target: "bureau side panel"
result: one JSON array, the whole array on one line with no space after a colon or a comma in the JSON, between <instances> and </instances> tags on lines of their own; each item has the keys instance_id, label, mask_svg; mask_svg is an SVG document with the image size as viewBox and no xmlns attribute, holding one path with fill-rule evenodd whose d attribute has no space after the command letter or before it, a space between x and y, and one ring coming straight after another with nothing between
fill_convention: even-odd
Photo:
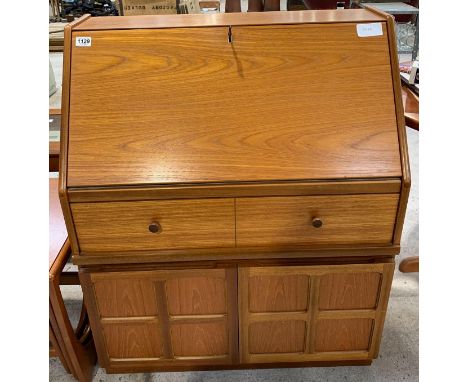
<instances>
[{"instance_id":1,"label":"bureau side panel","mask_svg":"<svg viewBox=\"0 0 468 382\"><path fill-rule=\"evenodd\" d=\"M67 188L68 170L68 149L69 123L71 84L71 71L72 49L72 29L92 16L84 14L82 17L65 26L64 31L63 75L62 88L61 117L59 168L59 180L58 191L61 205L72 249L75 254L79 253L79 246L73 221L71 210L69 204L69 197Z\"/></svg>"}]
</instances>

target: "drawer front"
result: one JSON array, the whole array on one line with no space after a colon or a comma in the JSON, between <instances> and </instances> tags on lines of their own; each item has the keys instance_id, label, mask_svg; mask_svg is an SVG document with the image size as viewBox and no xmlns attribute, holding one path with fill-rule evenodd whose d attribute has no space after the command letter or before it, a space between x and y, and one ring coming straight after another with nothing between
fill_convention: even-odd
<instances>
[{"instance_id":1,"label":"drawer front","mask_svg":"<svg viewBox=\"0 0 468 382\"><path fill-rule=\"evenodd\" d=\"M377 355L391 285L394 263L374 264L265 267L248 267L239 269L239 309L241 362L248 363L306 361L318 361L372 359Z\"/></svg>"},{"instance_id":2,"label":"drawer front","mask_svg":"<svg viewBox=\"0 0 468 382\"><path fill-rule=\"evenodd\" d=\"M235 247L235 216L233 199L198 199L194 200L119 202L79 203L72 203L71 208L81 252L129 251L134 250L153 250L220 247Z\"/></svg>"},{"instance_id":3,"label":"drawer front","mask_svg":"<svg viewBox=\"0 0 468 382\"><path fill-rule=\"evenodd\" d=\"M266 246L295 244L302 245L317 244L321 245L334 244L391 244L399 199L399 194L370 194L368 195L352 195L285 197L238 198L236 202L237 246Z\"/></svg>"}]
</instances>

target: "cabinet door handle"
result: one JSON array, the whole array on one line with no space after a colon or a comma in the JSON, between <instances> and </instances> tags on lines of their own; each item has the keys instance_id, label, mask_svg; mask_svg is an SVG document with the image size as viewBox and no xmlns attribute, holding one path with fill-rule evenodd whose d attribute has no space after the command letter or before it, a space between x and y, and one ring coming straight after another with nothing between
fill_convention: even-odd
<instances>
[{"instance_id":1,"label":"cabinet door handle","mask_svg":"<svg viewBox=\"0 0 468 382\"><path fill-rule=\"evenodd\" d=\"M161 225L157 222L152 222L149 226L148 228L150 232L155 233L160 233L162 230Z\"/></svg>"},{"instance_id":2,"label":"cabinet door handle","mask_svg":"<svg viewBox=\"0 0 468 382\"><path fill-rule=\"evenodd\" d=\"M317 217L316 217L312 219L312 223L313 227L318 228L322 227L323 223L321 219Z\"/></svg>"}]
</instances>

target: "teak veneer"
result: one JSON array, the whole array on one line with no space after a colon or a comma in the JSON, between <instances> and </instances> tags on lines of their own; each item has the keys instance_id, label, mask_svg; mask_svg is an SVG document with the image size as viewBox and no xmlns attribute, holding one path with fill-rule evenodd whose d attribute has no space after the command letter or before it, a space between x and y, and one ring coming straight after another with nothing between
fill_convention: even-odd
<instances>
[{"instance_id":1,"label":"teak veneer","mask_svg":"<svg viewBox=\"0 0 468 382\"><path fill-rule=\"evenodd\" d=\"M65 28L60 177L60 197L75 261L78 266L100 364L109 372L263 367L278 366L368 364L377 356L410 187L410 179L393 18L376 10L350 10L90 18L85 16ZM357 26L363 23L378 23L382 32L369 37L358 37ZM91 41L86 47L76 41Z\"/></svg>"}]
</instances>

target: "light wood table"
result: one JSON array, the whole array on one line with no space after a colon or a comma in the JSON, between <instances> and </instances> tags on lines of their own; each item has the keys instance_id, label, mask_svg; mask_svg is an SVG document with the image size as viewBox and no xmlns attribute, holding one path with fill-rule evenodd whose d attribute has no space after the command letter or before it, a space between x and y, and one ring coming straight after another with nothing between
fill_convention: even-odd
<instances>
[{"instance_id":1,"label":"light wood table","mask_svg":"<svg viewBox=\"0 0 468 382\"><path fill-rule=\"evenodd\" d=\"M58 179L49 177L49 337L52 347L49 352L50 356L58 356L66 371L71 374L80 381L91 381L94 365L96 361L96 354L85 307L83 306L77 328L73 329L68 316L60 289L60 285L79 285L79 280L76 272L62 272L71 253L70 245L60 205L58 194Z\"/></svg>"},{"instance_id":2,"label":"light wood table","mask_svg":"<svg viewBox=\"0 0 468 382\"><path fill-rule=\"evenodd\" d=\"M405 122L407 126L414 129L419 131L419 97L406 86L402 82L402 96L404 108ZM419 256L413 256L402 260L399 266L399 270L404 273L419 272Z\"/></svg>"},{"instance_id":3,"label":"light wood table","mask_svg":"<svg viewBox=\"0 0 468 382\"><path fill-rule=\"evenodd\" d=\"M402 97L404 108L405 122L407 126L414 129L419 131L419 96L415 94L412 90L403 84L402 85Z\"/></svg>"},{"instance_id":4,"label":"light wood table","mask_svg":"<svg viewBox=\"0 0 468 382\"><path fill-rule=\"evenodd\" d=\"M61 114L61 109L49 109L49 172L55 172L59 171L59 164L60 142L60 136Z\"/></svg>"}]
</instances>

